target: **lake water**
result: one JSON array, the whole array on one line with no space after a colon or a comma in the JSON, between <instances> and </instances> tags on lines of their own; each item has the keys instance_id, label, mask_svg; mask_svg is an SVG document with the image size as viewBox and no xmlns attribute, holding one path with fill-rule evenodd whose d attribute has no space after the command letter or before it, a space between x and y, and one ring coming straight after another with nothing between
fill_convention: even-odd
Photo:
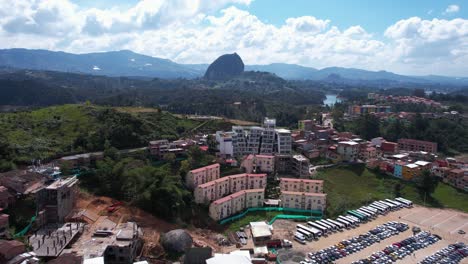
<instances>
[{"instance_id":1,"label":"lake water","mask_svg":"<svg viewBox=\"0 0 468 264\"><path fill-rule=\"evenodd\" d=\"M328 106L332 106L336 103L342 102L341 101L341 99L337 98L337 95L335 94L326 94L326 98L323 102L324 105Z\"/></svg>"}]
</instances>

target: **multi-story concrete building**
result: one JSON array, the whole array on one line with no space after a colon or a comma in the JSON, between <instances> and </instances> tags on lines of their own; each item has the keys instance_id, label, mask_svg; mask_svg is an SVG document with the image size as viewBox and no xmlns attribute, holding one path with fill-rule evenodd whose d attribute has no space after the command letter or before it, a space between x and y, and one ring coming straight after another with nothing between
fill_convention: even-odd
<instances>
[{"instance_id":1,"label":"multi-story concrete building","mask_svg":"<svg viewBox=\"0 0 468 264\"><path fill-rule=\"evenodd\" d=\"M300 192L286 191L282 191L280 196L282 207L306 210L319 210L323 211L326 206L326 194L322 193L314 193Z\"/></svg>"},{"instance_id":2,"label":"multi-story concrete building","mask_svg":"<svg viewBox=\"0 0 468 264\"><path fill-rule=\"evenodd\" d=\"M349 115L359 115L375 113L390 113L391 111L391 106L381 105L352 105L354 106L349 106L348 111Z\"/></svg>"},{"instance_id":3,"label":"multi-story concrete building","mask_svg":"<svg viewBox=\"0 0 468 264\"><path fill-rule=\"evenodd\" d=\"M358 155L359 159L364 160L372 159L377 157L377 149L374 147L364 147L366 148L361 148Z\"/></svg>"},{"instance_id":4,"label":"multi-story concrete building","mask_svg":"<svg viewBox=\"0 0 468 264\"><path fill-rule=\"evenodd\" d=\"M277 129L276 132L276 143L277 141L276 153L280 154L281 155L287 155L291 154L292 148L292 144L291 131L286 129Z\"/></svg>"},{"instance_id":5,"label":"multi-story concrete building","mask_svg":"<svg viewBox=\"0 0 468 264\"><path fill-rule=\"evenodd\" d=\"M402 138L398 140L398 147L400 150L409 151L421 151L433 153L437 153L437 143L433 142L419 140Z\"/></svg>"},{"instance_id":6,"label":"multi-story concrete building","mask_svg":"<svg viewBox=\"0 0 468 264\"><path fill-rule=\"evenodd\" d=\"M265 118L264 121L264 126L263 124L264 129L261 138L261 143L260 154L269 155L270 155L275 152L274 151L275 136L276 120L274 119Z\"/></svg>"},{"instance_id":7,"label":"multi-story concrete building","mask_svg":"<svg viewBox=\"0 0 468 264\"><path fill-rule=\"evenodd\" d=\"M263 125L263 127L254 126L250 127L234 126L232 128L232 140L233 156L239 157L251 154L256 154L271 155L275 153L284 154L290 154L292 149L291 131L283 129L276 129L276 123L275 119L265 118Z\"/></svg>"},{"instance_id":8,"label":"multi-story concrete building","mask_svg":"<svg viewBox=\"0 0 468 264\"><path fill-rule=\"evenodd\" d=\"M263 206L264 200L264 189L253 189L249 190L243 190L217 200L212 203L209 208L209 214L211 218L217 221L238 213L239 213L248 208L255 207L259 207Z\"/></svg>"},{"instance_id":9,"label":"multi-story concrete building","mask_svg":"<svg viewBox=\"0 0 468 264\"><path fill-rule=\"evenodd\" d=\"M189 188L193 189L199 185L211 181L218 179L220 176L220 165L218 163L192 170L187 173L186 180L186 186Z\"/></svg>"},{"instance_id":10,"label":"multi-story concrete building","mask_svg":"<svg viewBox=\"0 0 468 264\"><path fill-rule=\"evenodd\" d=\"M244 169L246 173L270 173L274 172L275 164L275 157L272 155L259 155L249 154L241 163L241 168L243 168Z\"/></svg>"},{"instance_id":11,"label":"multi-story concrete building","mask_svg":"<svg viewBox=\"0 0 468 264\"><path fill-rule=\"evenodd\" d=\"M216 140L218 144L218 150L221 156L227 158L232 157L234 152L233 147L233 138L234 132L229 132L217 131L216 134Z\"/></svg>"},{"instance_id":12,"label":"multi-story concrete building","mask_svg":"<svg viewBox=\"0 0 468 264\"><path fill-rule=\"evenodd\" d=\"M305 157L302 155L293 155L292 160L292 166L293 172L296 176L297 175L302 178L306 178L310 176L310 160Z\"/></svg>"},{"instance_id":13,"label":"multi-story concrete building","mask_svg":"<svg viewBox=\"0 0 468 264\"><path fill-rule=\"evenodd\" d=\"M219 199L225 196L242 190L251 189L264 189L266 186L267 178L266 174L249 174L245 173L243 174L231 175L214 180L197 186L194 192L195 202L200 204L203 203L208 203L215 200Z\"/></svg>"},{"instance_id":14,"label":"multi-story concrete building","mask_svg":"<svg viewBox=\"0 0 468 264\"><path fill-rule=\"evenodd\" d=\"M396 163L395 161L394 167L394 171L393 176L398 178L402 178L403 176L403 166L407 165L406 164L406 162L401 161L397 161Z\"/></svg>"},{"instance_id":15,"label":"multi-story concrete building","mask_svg":"<svg viewBox=\"0 0 468 264\"><path fill-rule=\"evenodd\" d=\"M72 210L76 200L77 186L78 180L75 175L74 177L64 179L60 179L54 182L50 185L40 190L36 193L36 197L37 205L40 211L38 215L46 218L41 221L46 221L43 223L64 223L66 217Z\"/></svg>"},{"instance_id":16,"label":"multi-story concrete building","mask_svg":"<svg viewBox=\"0 0 468 264\"><path fill-rule=\"evenodd\" d=\"M380 149L383 154L393 154L397 152L398 150L398 143L392 142L388 142L388 141L386 142L382 142L380 148Z\"/></svg>"},{"instance_id":17,"label":"multi-story concrete building","mask_svg":"<svg viewBox=\"0 0 468 264\"><path fill-rule=\"evenodd\" d=\"M286 178L281 178L280 181L280 190L283 191L297 192L318 193L323 193L323 180L310 180L306 179Z\"/></svg>"},{"instance_id":18,"label":"multi-story concrete building","mask_svg":"<svg viewBox=\"0 0 468 264\"><path fill-rule=\"evenodd\" d=\"M448 171L444 181L445 182L459 189L467 191L468 187L468 170L462 169L452 169Z\"/></svg>"},{"instance_id":19,"label":"multi-story concrete building","mask_svg":"<svg viewBox=\"0 0 468 264\"><path fill-rule=\"evenodd\" d=\"M111 264L131 264L135 259L138 255L142 248L143 244L143 234L141 230L134 221L121 224L116 228L118 232L113 236L109 239L113 239L112 243L108 244L104 252L104 262Z\"/></svg>"},{"instance_id":20,"label":"multi-story concrete building","mask_svg":"<svg viewBox=\"0 0 468 264\"><path fill-rule=\"evenodd\" d=\"M342 160L347 161L355 161L358 159L359 149L359 143L358 143L354 141L342 141L338 143L337 152L341 157Z\"/></svg>"}]
</instances>

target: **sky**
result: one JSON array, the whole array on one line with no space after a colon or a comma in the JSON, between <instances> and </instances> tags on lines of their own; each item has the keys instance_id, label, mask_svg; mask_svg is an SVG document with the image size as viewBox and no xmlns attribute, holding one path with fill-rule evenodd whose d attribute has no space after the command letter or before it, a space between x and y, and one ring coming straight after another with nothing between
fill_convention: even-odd
<instances>
[{"instance_id":1,"label":"sky","mask_svg":"<svg viewBox=\"0 0 468 264\"><path fill-rule=\"evenodd\" d=\"M179 63L209 63L222 54L237 52L247 64L292 63L317 68L337 66L373 70L383 70L410 75L427 75L468 76L468 0L352 0L187 0L14 0L0 0L0 48L19 48L44 49L77 53L99 52L125 49L151 56L169 59Z\"/></svg>"}]
</instances>

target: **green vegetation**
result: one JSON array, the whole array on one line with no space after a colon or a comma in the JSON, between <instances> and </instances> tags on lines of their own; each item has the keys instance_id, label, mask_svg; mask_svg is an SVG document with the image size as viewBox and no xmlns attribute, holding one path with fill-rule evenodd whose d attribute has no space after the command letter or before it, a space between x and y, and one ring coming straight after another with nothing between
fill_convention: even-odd
<instances>
[{"instance_id":1,"label":"green vegetation","mask_svg":"<svg viewBox=\"0 0 468 264\"><path fill-rule=\"evenodd\" d=\"M355 165L351 166L340 166L320 171L316 177L324 180L325 191L327 194L327 215L333 217L338 215L350 209L356 208L371 201L379 199L392 198L399 196L409 199L418 204L424 204L424 200L426 199L426 206L452 208L468 212L468 194L457 190L443 183L439 183L432 195L426 194L426 198L423 192L419 189L415 183L403 181L393 177L369 170L362 165Z\"/></svg>"},{"instance_id":2,"label":"green vegetation","mask_svg":"<svg viewBox=\"0 0 468 264\"><path fill-rule=\"evenodd\" d=\"M220 121L213 121L205 122L176 117L169 113L163 111L133 112L115 108L86 105L63 105L22 112L0 114L0 125L2 129L0 133L0 169L11 167L11 164L5 164L6 161L29 162L33 159L49 159L73 153L78 153L102 150L107 139L113 147L120 149L145 146L150 139L164 139L174 140L185 134L193 132L195 128L200 127L200 130L211 129L221 127L226 127L226 122Z\"/></svg>"},{"instance_id":3,"label":"green vegetation","mask_svg":"<svg viewBox=\"0 0 468 264\"><path fill-rule=\"evenodd\" d=\"M251 222L262 221L268 220L269 221L275 217L277 215L284 214L284 212L278 211L258 211L256 212L252 212L248 214L244 217L228 225L227 230L228 231L238 231L241 227L245 227L247 225Z\"/></svg>"}]
</instances>

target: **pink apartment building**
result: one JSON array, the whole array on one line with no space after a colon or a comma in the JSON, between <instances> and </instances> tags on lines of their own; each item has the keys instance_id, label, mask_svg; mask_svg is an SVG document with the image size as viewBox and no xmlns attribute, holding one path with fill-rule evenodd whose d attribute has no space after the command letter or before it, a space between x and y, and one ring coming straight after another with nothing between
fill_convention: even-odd
<instances>
[{"instance_id":1,"label":"pink apartment building","mask_svg":"<svg viewBox=\"0 0 468 264\"><path fill-rule=\"evenodd\" d=\"M326 194L322 193L314 193L300 192L286 191L282 191L280 198L281 200L282 207L306 210L318 210L323 211L326 206Z\"/></svg>"},{"instance_id":2,"label":"pink apartment building","mask_svg":"<svg viewBox=\"0 0 468 264\"><path fill-rule=\"evenodd\" d=\"M264 198L264 189L253 189L249 190L243 190L217 200L212 203L209 208L209 214L211 218L217 221L235 214L239 213L248 208L255 207L259 207L263 206Z\"/></svg>"},{"instance_id":3,"label":"pink apartment building","mask_svg":"<svg viewBox=\"0 0 468 264\"><path fill-rule=\"evenodd\" d=\"M240 167L244 168L246 173L270 173L274 172L274 163L275 157L271 155L257 155L249 154L242 162Z\"/></svg>"},{"instance_id":4,"label":"pink apartment building","mask_svg":"<svg viewBox=\"0 0 468 264\"><path fill-rule=\"evenodd\" d=\"M199 185L211 181L218 179L220 176L220 165L218 163L192 170L187 173L186 179L186 183L187 187L193 189Z\"/></svg>"},{"instance_id":5,"label":"pink apartment building","mask_svg":"<svg viewBox=\"0 0 468 264\"><path fill-rule=\"evenodd\" d=\"M208 203L215 200L219 199L227 195L235 193L239 191L251 189L264 189L266 186L267 178L267 174L249 174L246 173L242 174L232 175L224 177L208 182L201 184L196 187L194 192L195 202L200 204L203 203Z\"/></svg>"},{"instance_id":6,"label":"pink apartment building","mask_svg":"<svg viewBox=\"0 0 468 264\"><path fill-rule=\"evenodd\" d=\"M280 181L280 189L283 193L284 191L289 192L296 192L317 193L323 193L323 180L310 180L306 179L286 178L281 178Z\"/></svg>"}]
</instances>

